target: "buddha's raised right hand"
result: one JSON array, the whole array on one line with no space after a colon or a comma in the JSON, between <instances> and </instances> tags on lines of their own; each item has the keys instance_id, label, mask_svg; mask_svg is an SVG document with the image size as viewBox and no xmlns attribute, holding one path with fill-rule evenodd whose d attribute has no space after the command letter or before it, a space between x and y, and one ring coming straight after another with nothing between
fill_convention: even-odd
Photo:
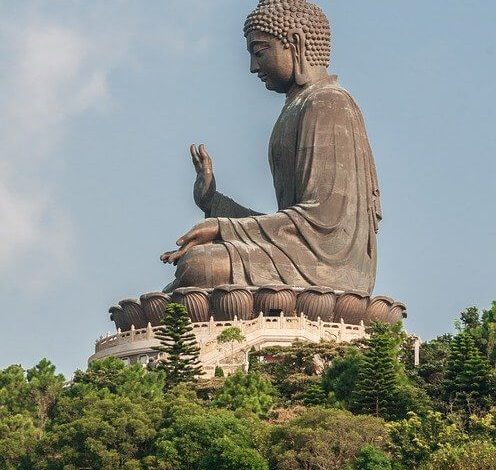
<instances>
[{"instance_id":1,"label":"buddha's raised right hand","mask_svg":"<svg viewBox=\"0 0 496 470\"><path fill-rule=\"evenodd\" d=\"M195 202L200 209L204 211L207 217L211 209L212 199L216 191L216 184L213 172L212 160L210 157L203 144L199 145L198 150L194 143L190 148L192 159L197 175L197 176L194 186L194 198Z\"/></svg>"}]
</instances>

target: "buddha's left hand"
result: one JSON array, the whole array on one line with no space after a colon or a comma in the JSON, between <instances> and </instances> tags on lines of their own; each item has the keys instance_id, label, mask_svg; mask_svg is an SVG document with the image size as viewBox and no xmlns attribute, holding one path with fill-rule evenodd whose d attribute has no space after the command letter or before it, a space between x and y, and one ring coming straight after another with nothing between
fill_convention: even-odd
<instances>
[{"instance_id":1,"label":"buddha's left hand","mask_svg":"<svg viewBox=\"0 0 496 470\"><path fill-rule=\"evenodd\" d=\"M211 218L213 219L208 219L192 228L190 231L177 240L176 244L181 248L176 251L164 253L160 258L163 263L177 264L178 260L188 252L194 246L210 243L218 239L220 235L220 231L219 224L217 219Z\"/></svg>"}]
</instances>

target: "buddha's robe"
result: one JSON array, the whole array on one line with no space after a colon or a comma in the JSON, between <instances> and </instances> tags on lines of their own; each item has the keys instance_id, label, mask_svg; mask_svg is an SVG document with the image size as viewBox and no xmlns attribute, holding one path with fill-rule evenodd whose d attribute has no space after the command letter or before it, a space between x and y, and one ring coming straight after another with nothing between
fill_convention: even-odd
<instances>
[{"instance_id":1,"label":"buddha's robe","mask_svg":"<svg viewBox=\"0 0 496 470\"><path fill-rule=\"evenodd\" d=\"M375 167L361 112L351 96L337 84L335 77L331 77L301 90L294 96L288 98L271 136L269 151L269 158L279 211L273 214L263 215L243 207L227 197L217 192L212 196L210 212L205 216L219 218L221 241L210 246L196 247L179 262L175 288L181 285L182 272L190 270L202 270L203 287L211 287L220 282L253 286L281 284L304 287L311 285L331 287L335 289L370 294L375 284L377 258L376 235L381 215L378 184Z\"/></svg>"}]
</instances>

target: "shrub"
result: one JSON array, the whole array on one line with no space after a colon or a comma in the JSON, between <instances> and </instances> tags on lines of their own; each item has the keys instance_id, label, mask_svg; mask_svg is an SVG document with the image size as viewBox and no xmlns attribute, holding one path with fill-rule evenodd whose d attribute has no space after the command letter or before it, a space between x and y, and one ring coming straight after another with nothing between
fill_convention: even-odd
<instances>
[{"instance_id":1,"label":"shrub","mask_svg":"<svg viewBox=\"0 0 496 470\"><path fill-rule=\"evenodd\" d=\"M221 378L225 376L224 371L221 366L216 366L214 374L214 377Z\"/></svg>"},{"instance_id":2,"label":"shrub","mask_svg":"<svg viewBox=\"0 0 496 470\"><path fill-rule=\"evenodd\" d=\"M278 470L290 470L303 468L310 469L333 470L341 470L347 465L352 465L362 449L369 444L382 449L387 441L387 429L383 419L367 416L355 416L346 411L314 407L304 412L300 416L273 428L269 437L270 448L268 452L271 468Z\"/></svg>"},{"instance_id":3,"label":"shrub","mask_svg":"<svg viewBox=\"0 0 496 470\"><path fill-rule=\"evenodd\" d=\"M485 441L474 441L458 447L447 446L435 452L423 468L423 470L492 470L496 469L496 447L493 443Z\"/></svg>"},{"instance_id":4,"label":"shrub","mask_svg":"<svg viewBox=\"0 0 496 470\"><path fill-rule=\"evenodd\" d=\"M256 414L264 417L273 404L274 398L274 390L270 382L258 373L250 373L246 374L242 371L238 371L226 379L223 387L217 396L214 401L214 405L232 410L242 409Z\"/></svg>"},{"instance_id":5,"label":"shrub","mask_svg":"<svg viewBox=\"0 0 496 470\"><path fill-rule=\"evenodd\" d=\"M425 416L421 417L411 412L407 419L397 422L389 424L390 434L390 440L389 449L398 460L408 469L418 468L422 464L428 461L433 452L446 446L455 446L463 444L469 438L464 432L461 424L457 422L449 422L440 412L430 412Z\"/></svg>"},{"instance_id":6,"label":"shrub","mask_svg":"<svg viewBox=\"0 0 496 470\"><path fill-rule=\"evenodd\" d=\"M391 460L383 451L371 445L366 445L360 452L357 457L354 465L352 470L392 470L393 468Z\"/></svg>"}]
</instances>

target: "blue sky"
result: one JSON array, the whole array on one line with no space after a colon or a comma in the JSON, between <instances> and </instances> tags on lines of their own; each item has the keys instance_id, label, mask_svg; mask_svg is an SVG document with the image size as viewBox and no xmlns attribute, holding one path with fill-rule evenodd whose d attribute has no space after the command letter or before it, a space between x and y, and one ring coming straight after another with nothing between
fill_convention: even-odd
<instances>
[{"instance_id":1,"label":"blue sky","mask_svg":"<svg viewBox=\"0 0 496 470\"><path fill-rule=\"evenodd\" d=\"M276 206L267 159L267 142L284 97L268 93L255 76L251 76L241 28L246 15L256 4L255 0L80 1L0 0L0 280L2 332L0 367L16 362L29 366L46 356L68 376L76 367L84 367L98 335L114 330L107 313L108 307L122 298L160 289L172 278L173 270L160 264L158 255L174 246L175 239L202 217L190 194L195 175L187 153L190 142L205 143L213 157L219 190L255 209L272 213ZM379 172L385 217L379 236L379 268L376 295L389 295L409 305L408 330L428 339L449 330L458 312L469 305L487 307L496 296L496 162L496 80L495 2L487 0L436 2L430 0L406 1L320 0L333 25L334 47L332 70L357 99L364 113Z\"/></svg>"}]
</instances>

